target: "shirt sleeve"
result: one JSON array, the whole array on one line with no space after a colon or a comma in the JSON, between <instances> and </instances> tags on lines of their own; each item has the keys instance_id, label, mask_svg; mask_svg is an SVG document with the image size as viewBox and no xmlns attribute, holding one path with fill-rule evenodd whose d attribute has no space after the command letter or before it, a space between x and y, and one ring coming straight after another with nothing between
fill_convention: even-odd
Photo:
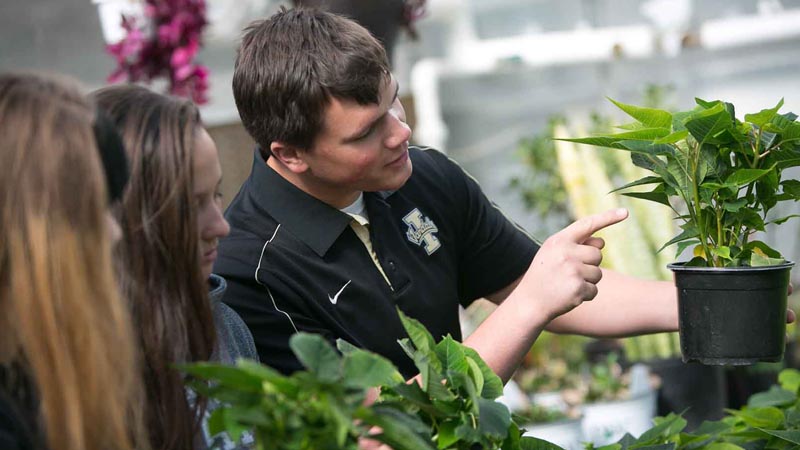
<instances>
[{"instance_id":1,"label":"shirt sleeve","mask_svg":"<svg viewBox=\"0 0 800 450\"><path fill-rule=\"evenodd\" d=\"M486 197L477 181L460 167L455 161L436 151L429 151L445 173L445 177L449 182L453 201L451 214L458 219L459 249L459 295L465 307L475 299L484 297L507 287L526 272L539 248L539 244L521 227L508 218L497 206Z\"/></svg>"}]
</instances>

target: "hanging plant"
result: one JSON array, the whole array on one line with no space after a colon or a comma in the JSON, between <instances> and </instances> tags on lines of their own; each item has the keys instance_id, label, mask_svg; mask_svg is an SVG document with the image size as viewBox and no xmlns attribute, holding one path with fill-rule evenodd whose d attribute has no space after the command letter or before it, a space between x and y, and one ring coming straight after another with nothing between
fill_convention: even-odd
<instances>
[{"instance_id":1,"label":"hanging plant","mask_svg":"<svg viewBox=\"0 0 800 450\"><path fill-rule=\"evenodd\" d=\"M165 78L168 82L168 93L175 95L190 98L196 103L203 104L208 101L207 96L209 71L207 67L196 63L195 59L202 45L202 31L208 23L206 16L206 5L204 0L144 0L144 13L142 17L122 15L121 20L125 35L121 41L107 45L106 50L116 59L117 67L106 80L111 83L122 82L142 82L149 83L156 79Z\"/></svg>"}]
</instances>

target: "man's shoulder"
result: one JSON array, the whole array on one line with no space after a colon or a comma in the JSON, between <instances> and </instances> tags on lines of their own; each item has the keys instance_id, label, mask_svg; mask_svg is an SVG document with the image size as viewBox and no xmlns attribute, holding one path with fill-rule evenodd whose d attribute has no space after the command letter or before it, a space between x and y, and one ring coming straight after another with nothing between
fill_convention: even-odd
<instances>
[{"instance_id":1,"label":"man's shoulder","mask_svg":"<svg viewBox=\"0 0 800 450\"><path fill-rule=\"evenodd\" d=\"M405 186L401 190L411 192L421 190L425 192L439 191L452 193L453 189L459 189L464 185L464 181L469 177L459 164L442 152L434 148L418 146L409 146L409 152L413 167L412 174Z\"/></svg>"},{"instance_id":2,"label":"man's shoulder","mask_svg":"<svg viewBox=\"0 0 800 450\"><path fill-rule=\"evenodd\" d=\"M263 245L267 242L278 227L277 221L253 201L245 183L239 193L230 204L226 210L225 217L230 226L230 233L219 241L219 256L215 264L215 272L227 278L247 276L251 276L259 262Z\"/></svg>"}]
</instances>

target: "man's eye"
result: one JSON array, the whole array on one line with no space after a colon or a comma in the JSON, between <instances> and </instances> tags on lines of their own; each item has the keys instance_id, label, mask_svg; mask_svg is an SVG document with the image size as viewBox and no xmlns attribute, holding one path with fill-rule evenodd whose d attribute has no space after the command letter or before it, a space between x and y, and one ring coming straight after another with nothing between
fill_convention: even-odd
<instances>
[{"instance_id":1,"label":"man's eye","mask_svg":"<svg viewBox=\"0 0 800 450\"><path fill-rule=\"evenodd\" d=\"M360 136L355 139L357 140L361 140L365 139L371 135L374 131L376 127L374 126L372 127L370 127L365 133Z\"/></svg>"}]
</instances>

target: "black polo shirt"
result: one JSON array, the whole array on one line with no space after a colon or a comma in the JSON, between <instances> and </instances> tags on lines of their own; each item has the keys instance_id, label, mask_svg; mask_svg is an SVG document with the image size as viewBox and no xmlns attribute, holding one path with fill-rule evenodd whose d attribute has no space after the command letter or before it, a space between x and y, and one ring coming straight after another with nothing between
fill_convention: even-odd
<instances>
[{"instance_id":1,"label":"black polo shirt","mask_svg":"<svg viewBox=\"0 0 800 450\"><path fill-rule=\"evenodd\" d=\"M338 337L391 359L406 377L417 372L396 341L406 336L395 307L422 322L437 339L448 334L461 340L458 307L505 288L527 270L539 246L501 213L484 195L477 183L451 160L436 150L409 149L414 171L405 185L395 192L368 192L364 194L372 246L392 286L387 283L350 225L352 217L301 191L267 166L263 154L256 150L252 171L225 213L232 233L221 241L214 271L229 281L224 301L242 317L252 332L261 361L286 373L302 368L287 345L290 337L296 330L322 334L333 343Z\"/></svg>"}]
</instances>

